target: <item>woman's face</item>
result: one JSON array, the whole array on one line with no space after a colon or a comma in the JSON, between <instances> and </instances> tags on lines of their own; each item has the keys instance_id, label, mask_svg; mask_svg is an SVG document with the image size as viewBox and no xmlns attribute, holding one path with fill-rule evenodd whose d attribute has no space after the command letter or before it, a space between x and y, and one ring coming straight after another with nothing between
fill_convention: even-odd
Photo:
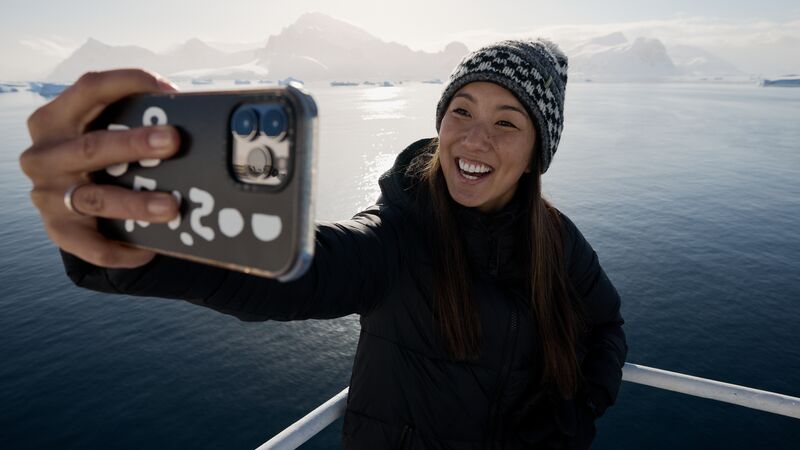
<instances>
[{"instance_id":1,"label":"woman's face","mask_svg":"<svg viewBox=\"0 0 800 450\"><path fill-rule=\"evenodd\" d=\"M489 82L472 82L457 91L445 113L439 130L439 159L450 195L455 201L464 206L477 208L483 212L494 212L506 205L513 197L519 180L523 173L530 171L535 139L534 125L526 110L511 92L500 86Z\"/></svg>"}]
</instances>

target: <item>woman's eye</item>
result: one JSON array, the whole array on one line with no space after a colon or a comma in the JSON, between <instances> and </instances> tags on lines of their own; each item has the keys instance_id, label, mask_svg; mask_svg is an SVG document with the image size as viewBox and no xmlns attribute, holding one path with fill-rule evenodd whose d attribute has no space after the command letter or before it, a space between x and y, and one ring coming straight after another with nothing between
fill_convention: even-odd
<instances>
[{"instance_id":1,"label":"woman's eye","mask_svg":"<svg viewBox=\"0 0 800 450\"><path fill-rule=\"evenodd\" d=\"M453 112L459 115L465 116L469 116L469 112L463 108L455 108L454 107Z\"/></svg>"},{"instance_id":2,"label":"woman's eye","mask_svg":"<svg viewBox=\"0 0 800 450\"><path fill-rule=\"evenodd\" d=\"M503 120L499 121L498 120L497 124L504 127L510 127L517 128L513 123Z\"/></svg>"}]
</instances>

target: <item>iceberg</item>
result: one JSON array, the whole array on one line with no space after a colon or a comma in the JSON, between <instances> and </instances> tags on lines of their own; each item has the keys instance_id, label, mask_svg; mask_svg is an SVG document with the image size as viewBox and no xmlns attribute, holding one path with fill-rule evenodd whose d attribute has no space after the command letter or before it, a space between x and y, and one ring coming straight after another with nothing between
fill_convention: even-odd
<instances>
[{"instance_id":1,"label":"iceberg","mask_svg":"<svg viewBox=\"0 0 800 450\"><path fill-rule=\"evenodd\" d=\"M795 75L794 74L772 79L763 79L759 84L760 86L765 87L800 87L800 75Z\"/></svg>"},{"instance_id":2,"label":"iceberg","mask_svg":"<svg viewBox=\"0 0 800 450\"><path fill-rule=\"evenodd\" d=\"M52 98L57 96L63 92L69 85L56 83L34 82L30 84L29 90L38 94L46 98Z\"/></svg>"},{"instance_id":3,"label":"iceberg","mask_svg":"<svg viewBox=\"0 0 800 450\"><path fill-rule=\"evenodd\" d=\"M288 77L288 78L281 80L278 81L278 85L281 86L288 86L291 84L296 83L303 86L304 82L303 81L295 78L291 76Z\"/></svg>"}]
</instances>

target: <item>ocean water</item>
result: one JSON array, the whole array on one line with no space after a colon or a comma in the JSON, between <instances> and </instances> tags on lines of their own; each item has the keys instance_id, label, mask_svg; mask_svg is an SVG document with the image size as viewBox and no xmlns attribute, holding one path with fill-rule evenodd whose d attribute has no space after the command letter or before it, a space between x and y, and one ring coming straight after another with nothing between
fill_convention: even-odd
<instances>
[{"instance_id":1,"label":"ocean water","mask_svg":"<svg viewBox=\"0 0 800 450\"><path fill-rule=\"evenodd\" d=\"M574 83L569 86L563 141L544 182L546 195L579 226L622 296L630 362L800 397L800 111L800 89L759 88L751 85ZM30 144L24 119L45 100L29 92L0 95L0 443L2 449L254 448L347 386L358 335L357 316L325 321L248 323L179 301L103 295L71 286L27 196L31 185L18 169L18 154ZM395 87L348 87L308 86L317 99L321 118L317 218L327 220L348 218L378 197L377 178L409 142L434 134L434 112L441 86L409 83ZM598 421L597 449L800 449L800 420L623 382L617 405ZM341 419L300 448L338 449Z\"/></svg>"}]
</instances>

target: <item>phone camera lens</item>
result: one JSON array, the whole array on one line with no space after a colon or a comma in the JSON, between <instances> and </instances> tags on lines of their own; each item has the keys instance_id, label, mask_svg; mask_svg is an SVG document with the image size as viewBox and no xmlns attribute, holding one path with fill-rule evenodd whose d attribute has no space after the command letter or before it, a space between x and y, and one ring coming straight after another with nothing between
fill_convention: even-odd
<instances>
[{"instance_id":1,"label":"phone camera lens","mask_svg":"<svg viewBox=\"0 0 800 450\"><path fill-rule=\"evenodd\" d=\"M250 139L254 137L256 133L258 118L255 110L248 108L240 109L233 115L231 126L235 134L246 139Z\"/></svg>"},{"instance_id":2,"label":"phone camera lens","mask_svg":"<svg viewBox=\"0 0 800 450\"><path fill-rule=\"evenodd\" d=\"M282 138L286 133L288 125L288 121L287 116L283 109L279 107L271 108L265 112L262 118L261 125L262 131L268 136L274 138Z\"/></svg>"},{"instance_id":3,"label":"phone camera lens","mask_svg":"<svg viewBox=\"0 0 800 450\"><path fill-rule=\"evenodd\" d=\"M258 178L265 178L270 176L273 171L273 157L270 148L258 147L253 149L248 153L247 162L247 170L250 176Z\"/></svg>"}]
</instances>

